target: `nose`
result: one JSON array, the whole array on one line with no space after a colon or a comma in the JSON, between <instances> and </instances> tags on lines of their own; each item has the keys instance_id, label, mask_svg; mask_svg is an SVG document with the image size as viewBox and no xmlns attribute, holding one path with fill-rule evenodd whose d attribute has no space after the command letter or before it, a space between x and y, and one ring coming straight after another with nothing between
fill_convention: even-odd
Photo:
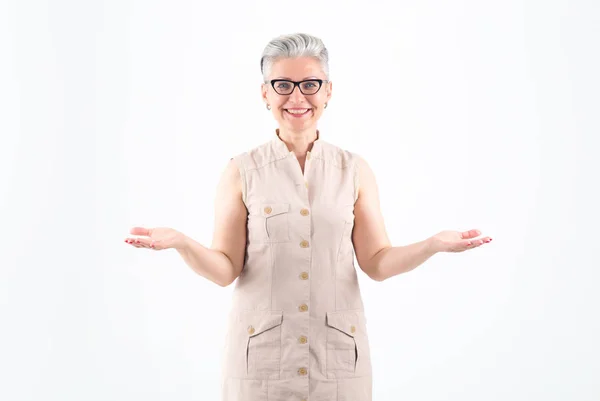
<instances>
[{"instance_id":1,"label":"nose","mask_svg":"<svg viewBox=\"0 0 600 401\"><path fill-rule=\"evenodd\" d=\"M293 92L289 95L290 99L291 100L295 102L297 101L301 101L304 99L304 95L301 92L299 86L295 86L297 87L294 87Z\"/></svg>"}]
</instances>

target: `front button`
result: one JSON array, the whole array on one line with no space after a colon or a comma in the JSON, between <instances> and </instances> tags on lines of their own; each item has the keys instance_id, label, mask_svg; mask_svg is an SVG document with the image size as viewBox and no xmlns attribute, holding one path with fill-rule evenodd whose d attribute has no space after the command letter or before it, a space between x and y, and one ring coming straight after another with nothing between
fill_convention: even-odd
<instances>
[{"instance_id":1,"label":"front button","mask_svg":"<svg viewBox=\"0 0 600 401\"><path fill-rule=\"evenodd\" d=\"M308 248L309 246L309 242L305 240L304 240L300 242L300 246L303 248Z\"/></svg>"},{"instance_id":2,"label":"front button","mask_svg":"<svg viewBox=\"0 0 600 401\"><path fill-rule=\"evenodd\" d=\"M350 328L351 333L355 333L356 329L354 325L353 324Z\"/></svg>"},{"instance_id":3,"label":"front button","mask_svg":"<svg viewBox=\"0 0 600 401\"><path fill-rule=\"evenodd\" d=\"M302 208L300 212L302 216L308 216L309 214L309 210L304 208L303 210Z\"/></svg>"},{"instance_id":4,"label":"front button","mask_svg":"<svg viewBox=\"0 0 600 401\"><path fill-rule=\"evenodd\" d=\"M272 212L272 208L268 206L264 208L264 211L266 214L270 214Z\"/></svg>"},{"instance_id":5,"label":"front button","mask_svg":"<svg viewBox=\"0 0 600 401\"><path fill-rule=\"evenodd\" d=\"M307 272L303 272L300 274L300 278L303 280L307 280L309 278L309 274Z\"/></svg>"},{"instance_id":6,"label":"front button","mask_svg":"<svg viewBox=\"0 0 600 401\"><path fill-rule=\"evenodd\" d=\"M249 326L248 328L248 332L250 335L254 334L255 330L252 326Z\"/></svg>"},{"instance_id":7,"label":"front button","mask_svg":"<svg viewBox=\"0 0 600 401\"><path fill-rule=\"evenodd\" d=\"M308 188L309 186L307 181L305 181L305 187Z\"/></svg>"},{"instance_id":8,"label":"front button","mask_svg":"<svg viewBox=\"0 0 600 401\"><path fill-rule=\"evenodd\" d=\"M307 369L305 368L299 368L298 370L298 374L303 376L307 374Z\"/></svg>"},{"instance_id":9,"label":"front button","mask_svg":"<svg viewBox=\"0 0 600 401\"><path fill-rule=\"evenodd\" d=\"M300 336L299 339L299 343L302 344L306 344L307 342L307 337L305 336Z\"/></svg>"},{"instance_id":10,"label":"front button","mask_svg":"<svg viewBox=\"0 0 600 401\"><path fill-rule=\"evenodd\" d=\"M299 310L302 312L304 312L308 311L308 306L305 304L303 304L299 306Z\"/></svg>"}]
</instances>

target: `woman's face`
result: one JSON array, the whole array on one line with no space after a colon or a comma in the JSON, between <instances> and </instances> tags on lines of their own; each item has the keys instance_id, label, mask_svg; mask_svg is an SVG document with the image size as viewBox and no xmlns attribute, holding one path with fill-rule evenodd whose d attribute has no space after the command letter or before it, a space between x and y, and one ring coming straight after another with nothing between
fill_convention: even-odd
<instances>
[{"instance_id":1,"label":"woman's face","mask_svg":"<svg viewBox=\"0 0 600 401\"><path fill-rule=\"evenodd\" d=\"M315 129L318 120L323 112L325 103L330 100L332 87L331 82L323 82L322 86L316 93L304 95L296 85L292 93L283 95L276 92L272 86L270 81L274 79L284 79L297 82L309 79L326 79L318 60L310 57L292 58L280 59L273 64L267 83L262 85L262 96L265 103L271 106L271 110L280 127L293 132L301 132L308 129ZM280 92L291 87L289 83L281 82L275 84ZM306 83L302 89L306 94L314 87L311 83Z\"/></svg>"}]
</instances>

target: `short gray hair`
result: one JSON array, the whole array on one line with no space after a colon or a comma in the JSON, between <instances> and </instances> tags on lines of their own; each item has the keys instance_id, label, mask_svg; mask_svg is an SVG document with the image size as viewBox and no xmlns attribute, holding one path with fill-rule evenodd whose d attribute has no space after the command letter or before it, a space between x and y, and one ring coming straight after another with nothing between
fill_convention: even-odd
<instances>
[{"instance_id":1,"label":"short gray hair","mask_svg":"<svg viewBox=\"0 0 600 401\"><path fill-rule=\"evenodd\" d=\"M270 73L273 63L279 59L284 58L307 57L315 57L320 63L327 80L329 77L329 54L322 40L314 36L303 33L296 33L294 34L288 34L279 36L273 39L268 43L263 52L260 63L264 81L266 81Z\"/></svg>"}]
</instances>

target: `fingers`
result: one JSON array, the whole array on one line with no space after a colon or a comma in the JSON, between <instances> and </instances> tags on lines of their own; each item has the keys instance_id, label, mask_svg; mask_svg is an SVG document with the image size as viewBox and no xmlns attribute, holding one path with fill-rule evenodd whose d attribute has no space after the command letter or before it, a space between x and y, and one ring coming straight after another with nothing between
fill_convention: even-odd
<instances>
[{"instance_id":1,"label":"fingers","mask_svg":"<svg viewBox=\"0 0 600 401\"><path fill-rule=\"evenodd\" d=\"M482 234L481 233L479 230L473 229L472 230L466 231L461 233L461 237L464 239L469 239L474 238Z\"/></svg>"},{"instance_id":2,"label":"fingers","mask_svg":"<svg viewBox=\"0 0 600 401\"><path fill-rule=\"evenodd\" d=\"M161 249L163 249L163 247L161 241L153 240L146 238L126 238L125 242L137 248Z\"/></svg>"},{"instance_id":3,"label":"fingers","mask_svg":"<svg viewBox=\"0 0 600 401\"><path fill-rule=\"evenodd\" d=\"M145 227L134 227L130 230L130 234L135 235L146 236L150 236L151 232L151 229L143 228Z\"/></svg>"},{"instance_id":4,"label":"fingers","mask_svg":"<svg viewBox=\"0 0 600 401\"><path fill-rule=\"evenodd\" d=\"M125 241L127 243L137 248L141 248L146 247L140 243L138 239L127 238Z\"/></svg>"},{"instance_id":5,"label":"fingers","mask_svg":"<svg viewBox=\"0 0 600 401\"><path fill-rule=\"evenodd\" d=\"M158 249L156 244L160 241L152 240L149 238L126 238L125 242L132 245L137 248L143 248ZM152 229L148 229L143 227L133 227L130 231L131 235L136 235L144 237L150 237L152 234Z\"/></svg>"},{"instance_id":6,"label":"fingers","mask_svg":"<svg viewBox=\"0 0 600 401\"><path fill-rule=\"evenodd\" d=\"M464 244L464 248L469 249L474 248L482 245L485 243L490 243L492 239L489 237L483 237L485 238L474 240L467 240Z\"/></svg>"}]
</instances>

